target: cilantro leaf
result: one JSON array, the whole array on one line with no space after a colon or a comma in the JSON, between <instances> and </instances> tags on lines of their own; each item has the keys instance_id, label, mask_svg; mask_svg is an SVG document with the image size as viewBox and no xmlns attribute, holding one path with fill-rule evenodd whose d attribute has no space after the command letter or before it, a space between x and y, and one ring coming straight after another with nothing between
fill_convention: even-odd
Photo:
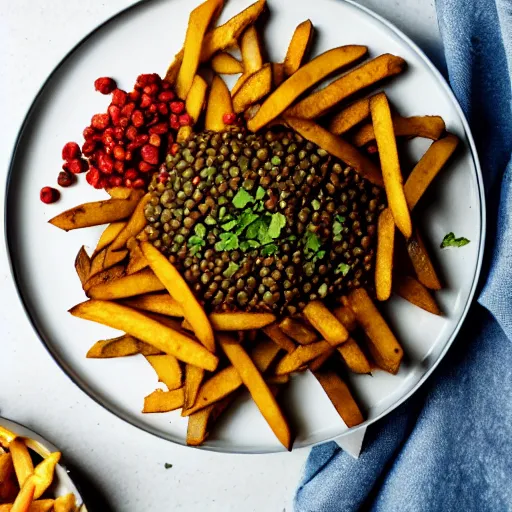
<instances>
[{"instance_id":1,"label":"cilantro leaf","mask_svg":"<svg viewBox=\"0 0 512 512\"><path fill-rule=\"evenodd\" d=\"M258 241L254 240L245 240L240 243L240 249L245 252L252 248L256 248L260 247L260 243Z\"/></svg>"},{"instance_id":2,"label":"cilantro leaf","mask_svg":"<svg viewBox=\"0 0 512 512\"><path fill-rule=\"evenodd\" d=\"M308 230L304 236L304 249L306 253L311 253L309 252L315 253L319 250L321 246L321 242L319 236L314 233Z\"/></svg>"},{"instance_id":3,"label":"cilantro leaf","mask_svg":"<svg viewBox=\"0 0 512 512\"><path fill-rule=\"evenodd\" d=\"M340 263L336 269L335 270L335 274L340 274L340 273L344 276L346 276L351 269L351 266L345 263Z\"/></svg>"},{"instance_id":4,"label":"cilantro leaf","mask_svg":"<svg viewBox=\"0 0 512 512\"><path fill-rule=\"evenodd\" d=\"M227 251L231 250L238 249L239 245L238 236L234 233L226 232L219 235L220 239L215 245L215 249L218 251Z\"/></svg>"},{"instance_id":5,"label":"cilantro leaf","mask_svg":"<svg viewBox=\"0 0 512 512\"><path fill-rule=\"evenodd\" d=\"M450 232L444 237L442 242L440 246L441 248L452 247L462 247L470 243L471 242L467 238L463 237L456 238L453 232Z\"/></svg>"},{"instance_id":6,"label":"cilantro leaf","mask_svg":"<svg viewBox=\"0 0 512 512\"><path fill-rule=\"evenodd\" d=\"M237 222L236 220L232 220L226 223L221 226L223 230L227 231L231 231L237 224Z\"/></svg>"},{"instance_id":7,"label":"cilantro leaf","mask_svg":"<svg viewBox=\"0 0 512 512\"><path fill-rule=\"evenodd\" d=\"M258 237L259 242L263 245L265 245L272 242L273 240L269 233L269 226L264 218L263 218L259 224Z\"/></svg>"},{"instance_id":8,"label":"cilantro leaf","mask_svg":"<svg viewBox=\"0 0 512 512\"><path fill-rule=\"evenodd\" d=\"M195 225L194 230L195 234L202 239L205 237L206 233L206 229L204 225L200 223Z\"/></svg>"},{"instance_id":9,"label":"cilantro leaf","mask_svg":"<svg viewBox=\"0 0 512 512\"><path fill-rule=\"evenodd\" d=\"M336 221L342 224L346 221L346 218L345 217L340 215L336 215L335 217Z\"/></svg>"},{"instance_id":10,"label":"cilantro leaf","mask_svg":"<svg viewBox=\"0 0 512 512\"><path fill-rule=\"evenodd\" d=\"M236 231L235 229L236 234L241 234L245 228L252 224L255 220L259 219L259 215L255 213L250 210L245 210L242 214L237 220L237 226Z\"/></svg>"},{"instance_id":11,"label":"cilantro leaf","mask_svg":"<svg viewBox=\"0 0 512 512\"><path fill-rule=\"evenodd\" d=\"M266 256L274 254L278 249L277 245L273 244L268 244L263 247L261 251L262 256Z\"/></svg>"},{"instance_id":12,"label":"cilantro leaf","mask_svg":"<svg viewBox=\"0 0 512 512\"><path fill-rule=\"evenodd\" d=\"M264 222L262 218L258 217L258 219L249 225L246 232L246 238L249 239L257 239L260 231L260 226L265 223Z\"/></svg>"},{"instance_id":13,"label":"cilantro leaf","mask_svg":"<svg viewBox=\"0 0 512 512\"><path fill-rule=\"evenodd\" d=\"M256 191L256 195L255 196L256 200L262 200L266 193L264 188L260 186L259 185Z\"/></svg>"},{"instance_id":14,"label":"cilantro leaf","mask_svg":"<svg viewBox=\"0 0 512 512\"><path fill-rule=\"evenodd\" d=\"M279 237L281 230L286 224L286 218L282 213L277 212L272 215L268 231L269 236L273 239L275 239Z\"/></svg>"},{"instance_id":15,"label":"cilantro leaf","mask_svg":"<svg viewBox=\"0 0 512 512\"><path fill-rule=\"evenodd\" d=\"M188 245L193 245L204 246L205 244L205 242L201 237L194 235L188 239Z\"/></svg>"},{"instance_id":16,"label":"cilantro leaf","mask_svg":"<svg viewBox=\"0 0 512 512\"><path fill-rule=\"evenodd\" d=\"M230 278L238 271L239 267L240 266L232 261L230 261L228 265L228 268L223 272L223 276L227 278Z\"/></svg>"},{"instance_id":17,"label":"cilantro leaf","mask_svg":"<svg viewBox=\"0 0 512 512\"><path fill-rule=\"evenodd\" d=\"M241 209L245 208L249 203L254 203L254 199L245 189L241 188L240 188L235 196L233 197L232 202L235 207Z\"/></svg>"},{"instance_id":18,"label":"cilantro leaf","mask_svg":"<svg viewBox=\"0 0 512 512\"><path fill-rule=\"evenodd\" d=\"M316 259L321 259L325 256L326 252L325 250L321 250L317 252L315 256Z\"/></svg>"}]
</instances>

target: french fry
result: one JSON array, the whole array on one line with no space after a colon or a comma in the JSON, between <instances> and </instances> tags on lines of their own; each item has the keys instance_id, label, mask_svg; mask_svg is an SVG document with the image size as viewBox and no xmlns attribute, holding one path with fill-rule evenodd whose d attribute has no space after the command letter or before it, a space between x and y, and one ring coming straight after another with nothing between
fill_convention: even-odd
<instances>
[{"instance_id":1,"label":"french fry","mask_svg":"<svg viewBox=\"0 0 512 512\"><path fill-rule=\"evenodd\" d=\"M326 372L315 372L314 375L324 390L336 410L347 426L350 428L363 422L364 418L349 389L345 382L334 372L330 371Z\"/></svg>"},{"instance_id":2,"label":"french fry","mask_svg":"<svg viewBox=\"0 0 512 512\"><path fill-rule=\"evenodd\" d=\"M259 329L264 327L274 322L276 318L273 314L269 313L234 312L224 312L222 313L210 313L209 318L212 326L215 331L233 331Z\"/></svg>"},{"instance_id":3,"label":"french fry","mask_svg":"<svg viewBox=\"0 0 512 512\"><path fill-rule=\"evenodd\" d=\"M410 210L412 211L431 182L445 165L457 147L459 142L458 137L452 134L447 134L447 136L440 139L432 144L414 168L408 178L404 186L405 197Z\"/></svg>"},{"instance_id":4,"label":"french fry","mask_svg":"<svg viewBox=\"0 0 512 512\"><path fill-rule=\"evenodd\" d=\"M130 275L123 275L114 280L101 284L96 284L90 287L88 282L85 289L87 296L94 299L109 300L115 300L152 292L162 291L166 288L151 269L145 269L137 273Z\"/></svg>"},{"instance_id":5,"label":"french fry","mask_svg":"<svg viewBox=\"0 0 512 512\"><path fill-rule=\"evenodd\" d=\"M155 294L147 294L124 300L123 304L130 307L173 317L184 317L183 310L179 303L167 293L159 293Z\"/></svg>"},{"instance_id":6,"label":"french fry","mask_svg":"<svg viewBox=\"0 0 512 512\"><path fill-rule=\"evenodd\" d=\"M378 146L384 184L388 201L389 207L393 215L395 224L407 240L412 234L412 224L408 206L405 197L402 177L391 116L388 100L384 93L380 93L370 98L370 108L377 145Z\"/></svg>"},{"instance_id":7,"label":"french fry","mask_svg":"<svg viewBox=\"0 0 512 512\"><path fill-rule=\"evenodd\" d=\"M272 88L272 68L269 62L262 67L262 68L250 75L239 89L234 95L232 99L233 105L233 109L235 113L240 113L269 94Z\"/></svg>"},{"instance_id":8,"label":"french fry","mask_svg":"<svg viewBox=\"0 0 512 512\"><path fill-rule=\"evenodd\" d=\"M276 375L282 375L291 373L298 370L307 363L315 359L327 351L329 351L333 347L326 341L322 340L306 345L302 345L297 347L294 352L285 355L278 363L275 371Z\"/></svg>"},{"instance_id":9,"label":"french fry","mask_svg":"<svg viewBox=\"0 0 512 512\"><path fill-rule=\"evenodd\" d=\"M70 494L63 495L56 498L53 505L53 512L73 512L77 511L76 504L76 500L74 495L70 493Z\"/></svg>"},{"instance_id":10,"label":"french fry","mask_svg":"<svg viewBox=\"0 0 512 512\"><path fill-rule=\"evenodd\" d=\"M224 114L233 112L233 107L230 93L224 81L217 75L215 75L212 81L206 109L205 125L205 129L217 132L225 131L228 128L223 119Z\"/></svg>"},{"instance_id":11,"label":"french fry","mask_svg":"<svg viewBox=\"0 0 512 512\"><path fill-rule=\"evenodd\" d=\"M51 484L53 480L56 465L57 465L61 457L61 452L53 452L35 467L32 474L25 482L24 487L32 481L35 485L35 490L32 498L35 500L42 496Z\"/></svg>"},{"instance_id":12,"label":"french fry","mask_svg":"<svg viewBox=\"0 0 512 512\"><path fill-rule=\"evenodd\" d=\"M315 119L322 116L330 111L334 107L342 101L359 91L390 77L400 74L406 68L406 62L402 58L389 54L385 54L364 63L358 67L342 76L324 88L311 94L289 109L286 113L290 116L308 119Z\"/></svg>"},{"instance_id":13,"label":"french fry","mask_svg":"<svg viewBox=\"0 0 512 512\"><path fill-rule=\"evenodd\" d=\"M186 365L185 372L185 376L184 391L185 395L183 408L183 412L193 407L195 403L201 384L203 381L205 373L203 369L190 365Z\"/></svg>"},{"instance_id":14,"label":"french fry","mask_svg":"<svg viewBox=\"0 0 512 512\"><path fill-rule=\"evenodd\" d=\"M314 328L318 330L324 339L333 346L336 346L344 342L349 338L349 334L346 328L339 321L325 306L321 301L312 301L306 305L303 311L304 315Z\"/></svg>"},{"instance_id":15,"label":"french fry","mask_svg":"<svg viewBox=\"0 0 512 512\"><path fill-rule=\"evenodd\" d=\"M75 269L78 276L82 285L83 286L88 280L91 268L91 259L88 255L86 251L84 246L82 246L79 251L75 259Z\"/></svg>"},{"instance_id":16,"label":"french fry","mask_svg":"<svg viewBox=\"0 0 512 512\"><path fill-rule=\"evenodd\" d=\"M112 243L117 237L122 230L126 226L126 222L122 221L109 224L105 229L100 237L93 254L93 257Z\"/></svg>"},{"instance_id":17,"label":"french fry","mask_svg":"<svg viewBox=\"0 0 512 512\"><path fill-rule=\"evenodd\" d=\"M286 78L284 70L284 66L283 63L277 63L273 62L275 63L271 63L272 70L273 88L275 89L280 86L285 79ZM248 119L252 119L254 117L255 113L250 118Z\"/></svg>"},{"instance_id":18,"label":"french fry","mask_svg":"<svg viewBox=\"0 0 512 512\"><path fill-rule=\"evenodd\" d=\"M45 499L41 500L32 501L29 506L28 512L51 512L49 511L58 512L66 512L62 509L56 508L54 506L56 500L50 499ZM0 505L0 512L11 512L13 509L13 503L5 503ZM72 511L70 512L75 512L75 509L68 509Z\"/></svg>"},{"instance_id":19,"label":"french fry","mask_svg":"<svg viewBox=\"0 0 512 512\"><path fill-rule=\"evenodd\" d=\"M29 512L31 504L35 496L36 486L34 481L30 478L21 489L14 502L11 508L11 512Z\"/></svg>"},{"instance_id":20,"label":"french fry","mask_svg":"<svg viewBox=\"0 0 512 512\"><path fill-rule=\"evenodd\" d=\"M306 345L311 343L317 340L318 338L317 334L313 331L309 329L302 323L298 320L287 317L282 320L279 324L279 328L287 335L302 345Z\"/></svg>"},{"instance_id":21,"label":"french fry","mask_svg":"<svg viewBox=\"0 0 512 512\"><path fill-rule=\"evenodd\" d=\"M263 61L261 45L257 31L254 25L249 25L241 37L240 46L243 64L243 72L249 75L255 73L263 67Z\"/></svg>"},{"instance_id":22,"label":"french fry","mask_svg":"<svg viewBox=\"0 0 512 512\"><path fill-rule=\"evenodd\" d=\"M313 372L318 371L335 352L336 350L335 348L331 347L331 348L327 350L321 354L312 361L310 362L308 366L309 370ZM338 349L340 348L339 346ZM284 375L287 376L289 375Z\"/></svg>"},{"instance_id":23,"label":"french fry","mask_svg":"<svg viewBox=\"0 0 512 512\"><path fill-rule=\"evenodd\" d=\"M28 449L22 439L16 438L10 443L9 448L11 454L14 467L20 488L22 487L27 479L34 471L34 467Z\"/></svg>"},{"instance_id":24,"label":"french fry","mask_svg":"<svg viewBox=\"0 0 512 512\"><path fill-rule=\"evenodd\" d=\"M180 360L200 367L213 372L218 366L218 358L197 342L177 331L170 328L135 310L119 304L100 300L90 300L73 307L69 312L74 316L93 321L121 330L151 345L168 354L173 355Z\"/></svg>"},{"instance_id":25,"label":"french fry","mask_svg":"<svg viewBox=\"0 0 512 512\"><path fill-rule=\"evenodd\" d=\"M345 306L337 306L333 311L334 316L344 325L349 332L353 332L357 327L357 321L355 316L353 312L349 307Z\"/></svg>"},{"instance_id":26,"label":"french fry","mask_svg":"<svg viewBox=\"0 0 512 512\"><path fill-rule=\"evenodd\" d=\"M403 355L403 350L399 343L384 319L379 312L366 292L362 287L354 290L349 294L348 299L351 308L355 313L358 323L366 333L369 342L369 348L374 359L380 368L393 374L397 374Z\"/></svg>"},{"instance_id":27,"label":"french fry","mask_svg":"<svg viewBox=\"0 0 512 512\"><path fill-rule=\"evenodd\" d=\"M357 343L353 338L349 338L345 343L337 347L337 349L343 361L348 369L354 373L361 374L367 374L371 373L371 366L366 356Z\"/></svg>"},{"instance_id":28,"label":"french fry","mask_svg":"<svg viewBox=\"0 0 512 512\"><path fill-rule=\"evenodd\" d=\"M125 276L126 272L123 265L118 265L103 271L91 277L89 277L83 286L84 291L87 293L89 289L90 289L99 285L108 285Z\"/></svg>"},{"instance_id":29,"label":"french fry","mask_svg":"<svg viewBox=\"0 0 512 512\"><path fill-rule=\"evenodd\" d=\"M8 448L9 444L17 437L16 434L5 428L0 425L0 445L6 448Z\"/></svg>"},{"instance_id":30,"label":"french fry","mask_svg":"<svg viewBox=\"0 0 512 512\"><path fill-rule=\"evenodd\" d=\"M211 324L205 312L193 294L188 285L173 265L154 246L147 242L142 242L141 248L152 269L158 278L164 285L172 297L181 305L185 317L191 324L197 337L206 348L211 352L215 352L215 341Z\"/></svg>"},{"instance_id":31,"label":"french fry","mask_svg":"<svg viewBox=\"0 0 512 512\"><path fill-rule=\"evenodd\" d=\"M224 74L231 75L245 72L244 71L244 68L241 62L234 57L230 54L226 52L220 52L213 57L211 62L212 70L218 74Z\"/></svg>"},{"instance_id":32,"label":"french fry","mask_svg":"<svg viewBox=\"0 0 512 512\"><path fill-rule=\"evenodd\" d=\"M153 392L149 395L145 397L144 402L143 413L156 413L169 412L181 408L184 402L184 391L182 387L171 391L165 391L158 389Z\"/></svg>"},{"instance_id":33,"label":"french fry","mask_svg":"<svg viewBox=\"0 0 512 512\"><path fill-rule=\"evenodd\" d=\"M210 23L223 7L224 0L207 0L194 9L190 15L186 34L183 52L183 59L176 80L176 93L181 99L185 100L188 94L200 62L203 40Z\"/></svg>"},{"instance_id":34,"label":"french fry","mask_svg":"<svg viewBox=\"0 0 512 512\"><path fill-rule=\"evenodd\" d=\"M239 344L227 335L219 334L219 342L224 352L239 374L243 383L248 389L257 406L276 436L287 450L291 449L292 440L289 427L283 414L272 393L254 363L249 356Z\"/></svg>"},{"instance_id":35,"label":"french fry","mask_svg":"<svg viewBox=\"0 0 512 512\"><path fill-rule=\"evenodd\" d=\"M116 199L127 199L131 196L134 189L125 187L114 187L110 188L107 188L106 191L110 196L111 198Z\"/></svg>"},{"instance_id":36,"label":"french fry","mask_svg":"<svg viewBox=\"0 0 512 512\"><path fill-rule=\"evenodd\" d=\"M415 116L406 118L399 116L393 116L392 120L393 124L394 133L396 137L421 137L435 140L439 139L445 130L445 124L443 119L439 116ZM372 124L366 124L359 129L353 136L353 142L357 147L361 147L375 140L374 128Z\"/></svg>"},{"instance_id":37,"label":"french fry","mask_svg":"<svg viewBox=\"0 0 512 512\"><path fill-rule=\"evenodd\" d=\"M409 257L419 281L428 288L432 290L440 290L442 286L431 259L418 229L416 229L413 237L407 242L407 250Z\"/></svg>"},{"instance_id":38,"label":"french fry","mask_svg":"<svg viewBox=\"0 0 512 512\"><path fill-rule=\"evenodd\" d=\"M357 125L362 122L370 116L370 109L369 98L363 98L356 101L339 112L332 118L329 124L329 131L336 135L342 135L344 134Z\"/></svg>"},{"instance_id":39,"label":"french fry","mask_svg":"<svg viewBox=\"0 0 512 512\"><path fill-rule=\"evenodd\" d=\"M435 315L440 315L441 312L437 303L426 287L416 279L410 276L395 276L393 284L393 289L395 293L411 303Z\"/></svg>"},{"instance_id":40,"label":"french fry","mask_svg":"<svg viewBox=\"0 0 512 512\"><path fill-rule=\"evenodd\" d=\"M108 358L125 357L138 354L148 355L157 355L162 353L160 350L129 335L126 334L115 338L104 340L100 340L93 345L89 350L86 356L88 358Z\"/></svg>"},{"instance_id":41,"label":"french fry","mask_svg":"<svg viewBox=\"0 0 512 512\"><path fill-rule=\"evenodd\" d=\"M105 257L103 263L103 270L108 269L122 262L128 255L128 250L123 250L113 251L109 248L104 249L105 253Z\"/></svg>"},{"instance_id":42,"label":"french fry","mask_svg":"<svg viewBox=\"0 0 512 512\"><path fill-rule=\"evenodd\" d=\"M138 203L126 225L112 243L110 247L112 251L116 251L125 247L129 239L138 235L143 230L147 223L147 221L144 212L146 206L151 199L151 194L147 193Z\"/></svg>"},{"instance_id":43,"label":"french fry","mask_svg":"<svg viewBox=\"0 0 512 512\"><path fill-rule=\"evenodd\" d=\"M391 294L393 266L394 245L395 231L395 223L390 209L387 208L380 213L378 221L378 233L376 257L375 270L375 284L377 299L381 301L388 300Z\"/></svg>"},{"instance_id":44,"label":"french fry","mask_svg":"<svg viewBox=\"0 0 512 512\"><path fill-rule=\"evenodd\" d=\"M290 379L289 375L270 375L265 377L266 382L270 385L273 384L277 384L281 385L286 384L288 383Z\"/></svg>"},{"instance_id":45,"label":"french fry","mask_svg":"<svg viewBox=\"0 0 512 512\"><path fill-rule=\"evenodd\" d=\"M191 116L195 123L197 122L205 105L208 86L207 82L199 75L195 75L189 92L186 99L186 111Z\"/></svg>"},{"instance_id":46,"label":"french fry","mask_svg":"<svg viewBox=\"0 0 512 512\"><path fill-rule=\"evenodd\" d=\"M166 385L169 391L177 389L182 386L182 371L177 359L171 355L166 354L164 355L160 355L146 356L146 359L153 368L158 376L158 380Z\"/></svg>"},{"instance_id":47,"label":"french fry","mask_svg":"<svg viewBox=\"0 0 512 512\"><path fill-rule=\"evenodd\" d=\"M134 274L148 267L150 265L142 252L139 244L135 238L131 238L127 241L127 245L129 252L129 260L126 269L126 274L129 275Z\"/></svg>"},{"instance_id":48,"label":"french fry","mask_svg":"<svg viewBox=\"0 0 512 512\"><path fill-rule=\"evenodd\" d=\"M51 219L49 223L61 229L66 231L110 223L126 219L133 213L140 199L135 196L135 198L121 199L111 199L83 204L68 210Z\"/></svg>"},{"instance_id":49,"label":"french fry","mask_svg":"<svg viewBox=\"0 0 512 512\"><path fill-rule=\"evenodd\" d=\"M339 158L348 165L354 168L356 172L376 185L382 187L384 183L381 172L373 162L356 148L341 138L336 136L312 121L308 120L285 116L284 119L287 124L306 139L316 144L332 155Z\"/></svg>"},{"instance_id":50,"label":"french fry","mask_svg":"<svg viewBox=\"0 0 512 512\"><path fill-rule=\"evenodd\" d=\"M310 46L313 34L313 27L312 22L308 19L298 25L295 30L287 50L285 58L283 62L284 72L286 76L291 76L300 68L305 58L307 52Z\"/></svg>"},{"instance_id":51,"label":"french fry","mask_svg":"<svg viewBox=\"0 0 512 512\"><path fill-rule=\"evenodd\" d=\"M367 48L363 46L351 45L332 49L315 58L303 66L278 87L266 100L254 118L247 123L247 128L255 133L288 109L287 114L293 116L289 107L299 96L332 73L362 58L367 52Z\"/></svg>"},{"instance_id":52,"label":"french fry","mask_svg":"<svg viewBox=\"0 0 512 512\"><path fill-rule=\"evenodd\" d=\"M229 366L214 375L203 384L200 388L193 407L183 411L182 415L187 416L207 406L220 400L234 391L242 385L242 381L237 371L233 366ZM258 343L251 352L251 358L259 371L264 374L268 369L277 356L280 348L270 340L265 339L258 342Z\"/></svg>"},{"instance_id":53,"label":"french fry","mask_svg":"<svg viewBox=\"0 0 512 512\"><path fill-rule=\"evenodd\" d=\"M281 348L287 352L290 353L295 350L296 346L292 339L285 334L277 324L273 324L262 328L263 332L275 343Z\"/></svg>"},{"instance_id":54,"label":"french fry","mask_svg":"<svg viewBox=\"0 0 512 512\"><path fill-rule=\"evenodd\" d=\"M105 248L93 256L91 260L90 270L89 272L88 279L89 279L106 269L104 269L104 265L107 249Z\"/></svg>"},{"instance_id":55,"label":"french fry","mask_svg":"<svg viewBox=\"0 0 512 512\"><path fill-rule=\"evenodd\" d=\"M12 502L19 492L19 488L12 460L12 455L8 452L4 453L0 453L0 502Z\"/></svg>"}]
</instances>

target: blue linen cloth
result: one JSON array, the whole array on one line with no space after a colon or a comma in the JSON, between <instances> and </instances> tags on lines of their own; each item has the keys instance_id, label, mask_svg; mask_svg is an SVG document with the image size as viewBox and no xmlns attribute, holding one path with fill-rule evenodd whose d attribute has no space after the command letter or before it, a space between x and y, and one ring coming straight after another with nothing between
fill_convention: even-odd
<instances>
[{"instance_id":1,"label":"blue linen cloth","mask_svg":"<svg viewBox=\"0 0 512 512\"><path fill-rule=\"evenodd\" d=\"M512 126L511 103L512 37L512 0L435 0L451 85L469 121L476 141L483 170L488 208L488 237L479 298L473 306L457 339L438 369L415 395L391 414L368 429L360 458L356 461L332 442L313 448L306 465L304 477L297 491L294 504L297 512L324 512L365 510L388 511L512 511L512 229L510 212L512 207Z\"/></svg>"}]
</instances>

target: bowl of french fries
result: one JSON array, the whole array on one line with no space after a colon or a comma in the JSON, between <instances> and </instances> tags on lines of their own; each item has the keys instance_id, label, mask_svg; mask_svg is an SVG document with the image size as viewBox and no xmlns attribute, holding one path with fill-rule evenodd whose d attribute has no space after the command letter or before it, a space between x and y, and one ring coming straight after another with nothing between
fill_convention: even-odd
<instances>
[{"instance_id":1,"label":"bowl of french fries","mask_svg":"<svg viewBox=\"0 0 512 512\"><path fill-rule=\"evenodd\" d=\"M161 77L185 104L192 123L177 129L176 140L144 188L106 187L107 198L71 203L66 210L57 204L44 233L63 247L59 264L67 268L65 284L53 281L59 292L51 306L45 301L47 316L60 315L44 338L87 337L87 347L63 341L52 354L84 372L80 384L111 410L128 409L127 419L140 427L183 444L227 450L270 451L314 444L369 424L409 396L437 365L460 326L473 293L480 262L480 238L468 258L469 276L463 296L445 270L461 267L451 252L449 262L432 247L430 218L441 228L449 219L436 202L445 200L436 183L470 179L471 201L480 210L477 162L470 178L458 170L468 162L465 120L453 121L458 107L439 106L446 120L434 110L402 108L400 102L409 75L433 73L407 44L401 41L403 54L395 54L397 43L389 35L389 51L375 51L360 34L350 45L345 38L317 52L313 39L324 34L327 13L315 24L316 12L302 3L295 16L301 16L276 53L271 44L286 8L283 2L259 0L240 9L243 1L224 7L222 0L208 0L194 7L179 38L183 45ZM230 448L230 437L245 431L248 419L276 440L276 447L254 448L254 427L247 428L244 448ZM338 7L351 16L369 16L348 4ZM319 411L313 427L305 417ZM169 435L169 417L179 427ZM137 388L154 387L138 395Z\"/></svg>"},{"instance_id":2,"label":"bowl of french fries","mask_svg":"<svg viewBox=\"0 0 512 512\"><path fill-rule=\"evenodd\" d=\"M37 434L23 426L0 417L0 511L5 512L88 512L78 491L68 472L61 462L61 453L53 446Z\"/></svg>"}]
</instances>

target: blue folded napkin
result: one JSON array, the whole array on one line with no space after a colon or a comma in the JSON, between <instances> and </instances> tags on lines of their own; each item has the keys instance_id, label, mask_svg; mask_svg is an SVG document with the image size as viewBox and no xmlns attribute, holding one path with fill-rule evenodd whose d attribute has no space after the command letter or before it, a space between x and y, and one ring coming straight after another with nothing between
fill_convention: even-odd
<instances>
[{"instance_id":1,"label":"blue folded napkin","mask_svg":"<svg viewBox=\"0 0 512 512\"><path fill-rule=\"evenodd\" d=\"M450 83L470 123L477 145L484 175L488 208L488 234L481 292L453 346L436 371L417 393L391 414L368 429L360 458L356 461L332 442L313 448L306 465L304 477L297 491L295 503L296 512L331 512L359 510L406 511L512 511L512 148L511 75L512 65L512 0L436 0L438 19L444 44Z\"/></svg>"}]
</instances>

